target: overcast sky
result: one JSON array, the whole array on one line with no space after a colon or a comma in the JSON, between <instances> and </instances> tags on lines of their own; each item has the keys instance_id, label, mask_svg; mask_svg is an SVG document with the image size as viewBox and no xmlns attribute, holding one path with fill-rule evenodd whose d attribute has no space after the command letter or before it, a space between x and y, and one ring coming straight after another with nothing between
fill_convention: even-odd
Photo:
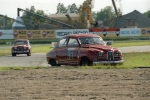
<instances>
[{"instance_id":1,"label":"overcast sky","mask_svg":"<svg viewBox=\"0 0 150 100\"><path fill-rule=\"evenodd\" d=\"M62 3L67 7L70 3L70 5L74 3L78 6L82 4L84 0L0 0L0 14L5 15L6 15L12 18L16 18L17 16L17 8L25 9L27 8L31 8L31 6L34 6L36 10L42 10L47 14L52 14L56 13L56 11L58 3ZM123 10L123 14L126 14L132 12L133 10L137 10L142 13L146 12L146 11L150 10L150 0L121 0L122 10ZM95 0L95 4L93 10L94 11L99 11L105 7L108 6L113 6L112 4L112 0ZM120 6L119 2L116 2L117 7L121 7ZM120 0L116 0L114 1L118 1Z\"/></svg>"}]
</instances>

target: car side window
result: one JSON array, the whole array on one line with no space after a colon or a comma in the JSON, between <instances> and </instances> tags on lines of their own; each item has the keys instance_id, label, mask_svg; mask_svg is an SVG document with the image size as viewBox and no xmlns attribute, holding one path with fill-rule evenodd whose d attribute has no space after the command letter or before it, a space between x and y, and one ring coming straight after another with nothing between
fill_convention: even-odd
<instances>
[{"instance_id":1,"label":"car side window","mask_svg":"<svg viewBox=\"0 0 150 100\"><path fill-rule=\"evenodd\" d=\"M86 36L85 38L79 38L80 43L83 44L89 44L89 40Z\"/></svg>"},{"instance_id":2,"label":"car side window","mask_svg":"<svg viewBox=\"0 0 150 100\"><path fill-rule=\"evenodd\" d=\"M78 42L76 38L70 38L68 44L68 46L78 46Z\"/></svg>"},{"instance_id":3,"label":"car side window","mask_svg":"<svg viewBox=\"0 0 150 100\"><path fill-rule=\"evenodd\" d=\"M67 42L67 39L65 38L63 39L61 39L59 43L59 47L61 47L66 46Z\"/></svg>"}]
</instances>

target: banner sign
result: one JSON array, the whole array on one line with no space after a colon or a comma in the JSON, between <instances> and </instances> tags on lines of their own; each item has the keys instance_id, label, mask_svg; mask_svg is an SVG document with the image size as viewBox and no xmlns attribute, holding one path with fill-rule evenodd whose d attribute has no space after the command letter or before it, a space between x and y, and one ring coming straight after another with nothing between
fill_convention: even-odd
<instances>
[{"instance_id":1,"label":"banner sign","mask_svg":"<svg viewBox=\"0 0 150 100\"><path fill-rule=\"evenodd\" d=\"M141 36L150 36L150 28L141 28Z\"/></svg>"},{"instance_id":2,"label":"banner sign","mask_svg":"<svg viewBox=\"0 0 150 100\"><path fill-rule=\"evenodd\" d=\"M42 32L46 32L47 36L45 37L50 38L56 38L56 30L46 30Z\"/></svg>"},{"instance_id":3,"label":"banner sign","mask_svg":"<svg viewBox=\"0 0 150 100\"><path fill-rule=\"evenodd\" d=\"M0 39L13 39L13 30L0 30Z\"/></svg>"},{"instance_id":4,"label":"banner sign","mask_svg":"<svg viewBox=\"0 0 150 100\"><path fill-rule=\"evenodd\" d=\"M82 33L87 34L96 34L103 38L104 37L117 37L134 36L150 36L150 28L120 28L122 29L118 28L92 28L88 29L69 29L53 30L0 30L0 39L23 39L21 38L26 39L42 39L47 38L45 39L52 38L60 38L66 35L73 34L78 34Z\"/></svg>"},{"instance_id":5,"label":"banner sign","mask_svg":"<svg viewBox=\"0 0 150 100\"><path fill-rule=\"evenodd\" d=\"M89 29L89 32L95 34L96 34L102 37L119 37L120 33L120 28L105 28L107 29L99 28L93 28Z\"/></svg>"},{"instance_id":6,"label":"banner sign","mask_svg":"<svg viewBox=\"0 0 150 100\"><path fill-rule=\"evenodd\" d=\"M78 34L82 33L86 34L90 32L89 31L88 29L65 29L61 30L56 30L56 38L61 38L66 35L73 34Z\"/></svg>"},{"instance_id":7,"label":"banner sign","mask_svg":"<svg viewBox=\"0 0 150 100\"><path fill-rule=\"evenodd\" d=\"M141 36L141 32L140 28L121 28L120 31L120 37L125 36Z\"/></svg>"},{"instance_id":8,"label":"banner sign","mask_svg":"<svg viewBox=\"0 0 150 100\"><path fill-rule=\"evenodd\" d=\"M53 30L14 30L13 35L15 39L23 39L21 38L26 39L36 39L49 38L56 38L56 34L54 33L57 31Z\"/></svg>"},{"instance_id":9,"label":"banner sign","mask_svg":"<svg viewBox=\"0 0 150 100\"><path fill-rule=\"evenodd\" d=\"M101 28L90 28L89 31L90 34L96 34L100 36L101 37L105 36L103 34L103 29Z\"/></svg>"}]
</instances>

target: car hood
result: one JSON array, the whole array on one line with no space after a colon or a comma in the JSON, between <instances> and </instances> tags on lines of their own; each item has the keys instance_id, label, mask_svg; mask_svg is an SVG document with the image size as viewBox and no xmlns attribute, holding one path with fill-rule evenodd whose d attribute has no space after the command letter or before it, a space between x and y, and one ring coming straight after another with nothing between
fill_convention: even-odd
<instances>
[{"instance_id":1,"label":"car hood","mask_svg":"<svg viewBox=\"0 0 150 100\"><path fill-rule=\"evenodd\" d=\"M88 48L99 49L105 51L117 49L110 46L106 45L94 44L96 45L82 45L80 46L84 48Z\"/></svg>"},{"instance_id":2,"label":"car hood","mask_svg":"<svg viewBox=\"0 0 150 100\"><path fill-rule=\"evenodd\" d=\"M14 47L21 46L29 46L27 45L13 45Z\"/></svg>"}]
</instances>

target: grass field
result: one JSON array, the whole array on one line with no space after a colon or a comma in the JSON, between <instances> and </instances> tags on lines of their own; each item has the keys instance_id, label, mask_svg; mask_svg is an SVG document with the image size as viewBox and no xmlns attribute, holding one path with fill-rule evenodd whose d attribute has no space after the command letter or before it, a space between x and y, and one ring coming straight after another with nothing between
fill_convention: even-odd
<instances>
[{"instance_id":1,"label":"grass field","mask_svg":"<svg viewBox=\"0 0 150 100\"><path fill-rule=\"evenodd\" d=\"M128 41L113 41L115 42L111 45L114 47L124 47L133 46L137 46L150 45L150 40L137 40L131 41L132 40Z\"/></svg>"},{"instance_id":2,"label":"grass field","mask_svg":"<svg viewBox=\"0 0 150 100\"><path fill-rule=\"evenodd\" d=\"M53 49L51 46L51 44L44 44L42 45L32 45L32 53L45 53ZM7 46L5 45L1 45L4 47L5 47L7 48L0 49L0 56L9 55L11 54L11 50L10 47L11 49L10 45L8 49Z\"/></svg>"},{"instance_id":3,"label":"grass field","mask_svg":"<svg viewBox=\"0 0 150 100\"><path fill-rule=\"evenodd\" d=\"M150 55L150 52L136 53L138 52L133 52L131 53L123 53L123 56L125 61L124 65L121 66L125 68L128 66L129 68L132 67L130 68L135 67L150 67L150 56L147 55Z\"/></svg>"}]
</instances>

